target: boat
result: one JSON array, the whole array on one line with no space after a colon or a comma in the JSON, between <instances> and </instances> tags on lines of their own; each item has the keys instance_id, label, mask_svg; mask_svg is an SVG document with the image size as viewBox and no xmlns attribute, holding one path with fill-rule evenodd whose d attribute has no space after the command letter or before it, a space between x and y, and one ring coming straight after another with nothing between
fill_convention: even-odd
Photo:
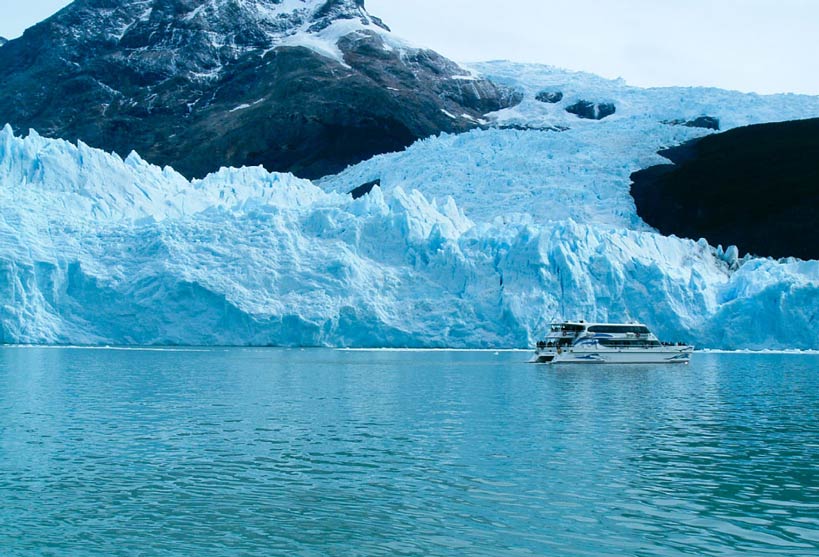
<instances>
[{"instance_id":1,"label":"boat","mask_svg":"<svg viewBox=\"0 0 819 557\"><path fill-rule=\"evenodd\" d=\"M694 347L684 343L673 343L661 342L649 329L646 325L638 323L592 323L567 321L552 324L546 339L537 343L537 347L531 362L556 364L561 363L626 364L654 364L665 363L688 364Z\"/></svg>"}]
</instances>

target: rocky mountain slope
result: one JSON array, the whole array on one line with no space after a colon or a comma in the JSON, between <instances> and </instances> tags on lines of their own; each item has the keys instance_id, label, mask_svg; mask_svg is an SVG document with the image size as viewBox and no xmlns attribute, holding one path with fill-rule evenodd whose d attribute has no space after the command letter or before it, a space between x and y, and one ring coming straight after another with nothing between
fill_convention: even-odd
<instances>
[{"instance_id":1,"label":"rocky mountain slope","mask_svg":"<svg viewBox=\"0 0 819 557\"><path fill-rule=\"evenodd\" d=\"M778 257L790 256L819 260L819 118L744 127L690 142L660 153L674 164L657 165L633 174L631 191L639 214L647 223L664 233L691 238L705 237L711 244L736 245L744 253Z\"/></svg>"},{"instance_id":2,"label":"rocky mountain slope","mask_svg":"<svg viewBox=\"0 0 819 557\"><path fill-rule=\"evenodd\" d=\"M124 155L135 149L150 162L172 166L187 176L201 176L222 166L263 165L270 170L291 171L306 178L326 175L379 153L400 150L418 139L440 132L460 132L478 126L483 114L513 105L519 100L513 92L475 76L432 51L411 46L395 37L379 19L369 15L362 0L77 0L62 11L6 44L0 52L0 115L18 131L34 128L44 135L76 140Z\"/></svg>"}]
</instances>

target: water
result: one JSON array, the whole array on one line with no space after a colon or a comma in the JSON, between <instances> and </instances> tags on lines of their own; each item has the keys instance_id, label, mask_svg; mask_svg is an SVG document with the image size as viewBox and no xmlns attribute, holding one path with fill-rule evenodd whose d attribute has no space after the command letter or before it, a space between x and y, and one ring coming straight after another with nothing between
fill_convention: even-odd
<instances>
[{"instance_id":1,"label":"water","mask_svg":"<svg viewBox=\"0 0 819 557\"><path fill-rule=\"evenodd\" d=\"M0 556L159 555L360 556L691 555L819 556L819 356L697 354L689 367L552 367L521 364L527 354L262 350L148 351L0 348Z\"/></svg>"}]
</instances>

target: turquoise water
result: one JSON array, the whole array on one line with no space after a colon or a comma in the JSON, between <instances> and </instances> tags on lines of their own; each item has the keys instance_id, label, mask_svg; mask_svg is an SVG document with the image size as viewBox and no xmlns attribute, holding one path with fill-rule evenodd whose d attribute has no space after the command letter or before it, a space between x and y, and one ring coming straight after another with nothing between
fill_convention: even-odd
<instances>
[{"instance_id":1,"label":"turquoise water","mask_svg":"<svg viewBox=\"0 0 819 557\"><path fill-rule=\"evenodd\" d=\"M819 356L696 354L690 367L553 367L522 364L528 354L252 350L154 351L4 348L0 358L0 555L243 555L355 556L696 555L819 555Z\"/></svg>"}]
</instances>

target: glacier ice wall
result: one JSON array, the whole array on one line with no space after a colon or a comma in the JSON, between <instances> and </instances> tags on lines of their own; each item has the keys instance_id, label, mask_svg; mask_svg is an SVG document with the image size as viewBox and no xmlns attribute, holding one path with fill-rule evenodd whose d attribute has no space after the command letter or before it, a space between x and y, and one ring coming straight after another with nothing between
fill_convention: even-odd
<instances>
[{"instance_id":1,"label":"glacier ice wall","mask_svg":"<svg viewBox=\"0 0 819 557\"><path fill-rule=\"evenodd\" d=\"M0 134L0 343L294 345L457 347L525 347L542 334L549 321L560 317L644 321L664 338L693 341L700 346L728 348L819 348L819 262L744 258L695 242L601 224L579 224L570 219L539 223L524 215L474 224L450 197L435 201L418 192L396 187L357 199L323 190L309 182L255 168L222 171L191 183L172 170L152 167L133 154L124 160L84 146L37 136L16 137L8 126Z\"/></svg>"}]
</instances>

